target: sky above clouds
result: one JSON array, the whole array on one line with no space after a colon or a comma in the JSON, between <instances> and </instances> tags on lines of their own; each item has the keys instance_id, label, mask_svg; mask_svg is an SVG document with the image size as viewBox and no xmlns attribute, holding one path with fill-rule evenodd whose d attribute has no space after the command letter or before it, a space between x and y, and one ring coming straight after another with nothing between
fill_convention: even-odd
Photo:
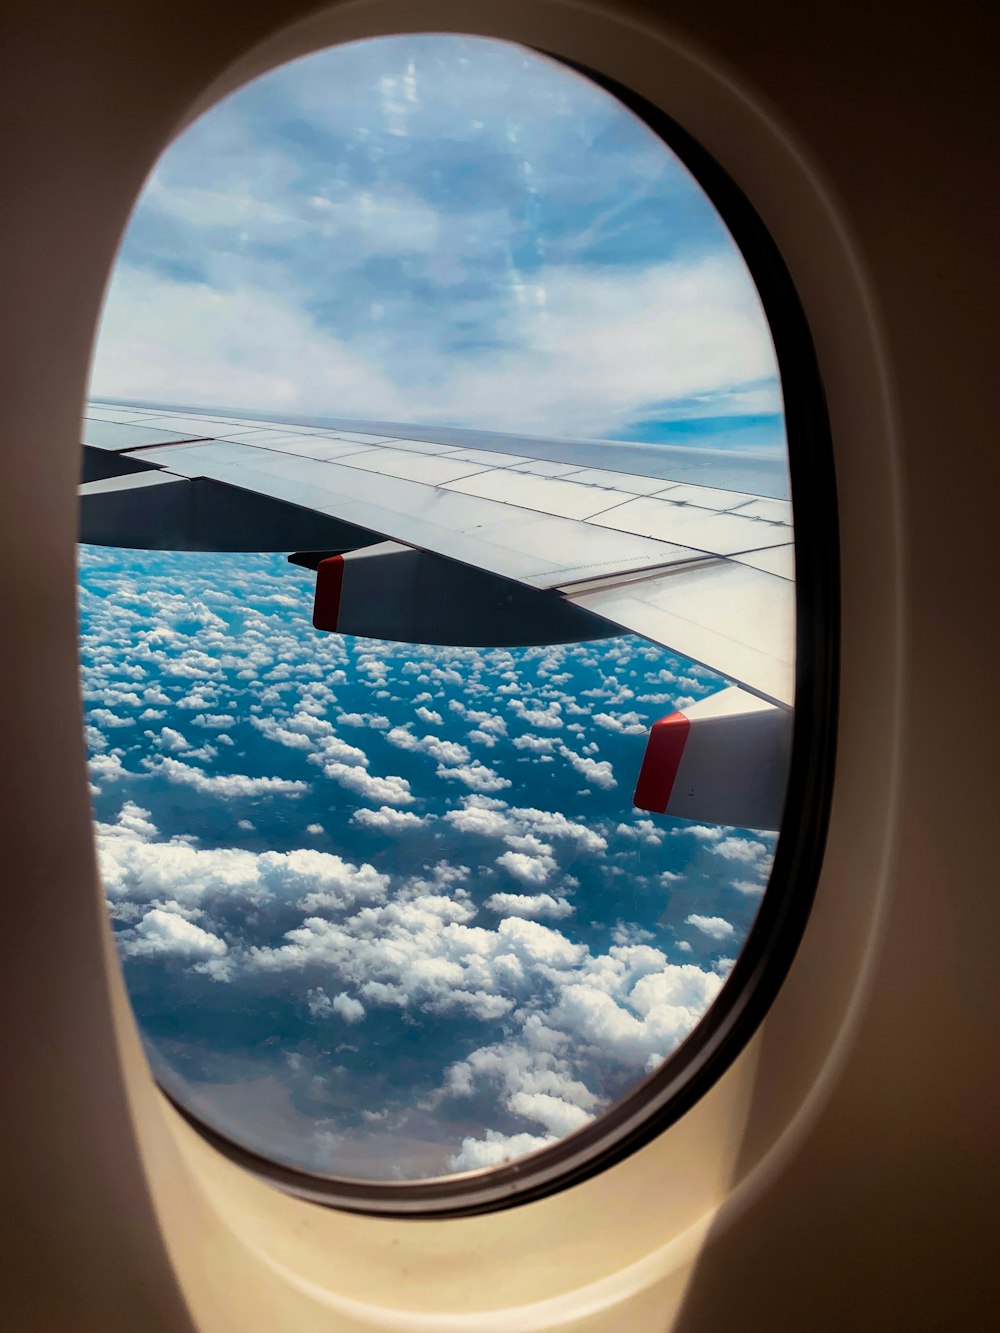
<instances>
[{"instance_id":1,"label":"sky above clouds","mask_svg":"<svg viewBox=\"0 0 1000 1333\"><path fill-rule=\"evenodd\" d=\"M145 188L125 238L109 294L92 376L95 395L199 405L481 427L563 436L687 439L700 429L725 444L777 448L784 443L773 349L753 283L714 207L673 154L607 92L552 61L509 44L457 36L409 36L354 44L289 64L228 98L193 126L165 153Z\"/></svg>"},{"instance_id":2,"label":"sky above clouds","mask_svg":"<svg viewBox=\"0 0 1000 1333\"><path fill-rule=\"evenodd\" d=\"M165 1086L205 1120L253 1149L319 1172L377 1179L413 1178L487 1166L542 1147L594 1118L675 1050L717 995L751 925L773 860L774 837L639 814L630 799L651 722L720 688L720 678L636 637L511 651L434 648L318 634L309 625L313 575L276 557L149 553L81 547L81 652L98 848L112 923L149 1059ZM278 69L213 109L168 150L149 181L122 244L96 350L91 394L131 401L481 427L574 437L639 439L782 452L784 436L773 349L752 283L715 210L671 153L605 92L548 60L507 44L457 37L405 37L356 44Z\"/></svg>"}]
</instances>

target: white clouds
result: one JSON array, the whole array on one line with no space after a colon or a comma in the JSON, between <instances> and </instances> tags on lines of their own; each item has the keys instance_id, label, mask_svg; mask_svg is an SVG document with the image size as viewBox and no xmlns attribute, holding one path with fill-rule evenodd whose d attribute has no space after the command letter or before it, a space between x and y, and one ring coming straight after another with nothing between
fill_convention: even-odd
<instances>
[{"instance_id":1,"label":"white clouds","mask_svg":"<svg viewBox=\"0 0 1000 1333\"><path fill-rule=\"evenodd\" d=\"M511 817L528 825L535 833L549 837L572 839L582 851L599 852L607 849L607 840L600 834L583 824L569 819L561 813L545 811L532 808L511 808L510 813Z\"/></svg>"},{"instance_id":2,"label":"white clouds","mask_svg":"<svg viewBox=\"0 0 1000 1333\"><path fill-rule=\"evenodd\" d=\"M564 919L573 914L574 908L565 898L556 898L547 893L533 894L494 893L485 902L485 907L501 916L517 916L531 919L554 920Z\"/></svg>"},{"instance_id":3,"label":"white clouds","mask_svg":"<svg viewBox=\"0 0 1000 1333\"><path fill-rule=\"evenodd\" d=\"M469 750L462 745L431 735L426 735L421 739L414 736L408 725L393 728L386 733L386 739L392 744L407 751L427 754L442 765L464 765L471 757Z\"/></svg>"},{"instance_id":4,"label":"white clouds","mask_svg":"<svg viewBox=\"0 0 1000 1333\"><path fill-rule=\"evenodd\" d=\"M766 886L766 882L739 880L732 881L731 887L742 894L749 896L761 896L765 890Z\"/></svg>"},{"instance_id":5,"label":"white clouds","mask_svg":"<svg viewBox=\"0 0 1000 1333\"><path fill-rule=\"evenodd\" d=\"M124 262L117 267L103 320L94 375L94 391L104 395L208 405L224 402L292 413L336 410L346 416L418 421L449 421L548 434L595 436L622 428L649 404L700 397L708 411L745 409L747 388L741 400L719 392L774 377L773 351L756 295L739 258L713 254L701 259L603 271L583 266L548 267L534 273L534 287L545 303L513 302L491 311L506 350L491 357L450 354L448 376L429 373L435 357L446 357L428 324L429 344L371 334L364 340L331 335L307 311L303 294L240 284L177 283ZM781 410L775 391L767 390L769 410ZM439 336L449 336L451 324L443 320Z\"/></svg>"},{"instance_id":6,"label":"white clouds","mask_svg":"<svg viewBox=\"0 0 1000 1333\"><path fill-rule=\"evenodd\" d=\"M455 1172L466 1172L495 1166L519 1159L556 1141L556 1135L541 1136L525 1133L506 1135L490 1128L481 1139L467 1137L463 1139L460 1150L450 1157L448 1163L449 1170Z\"/></svg>"},{"instance_id":7,"label":"white clouds","mask_svg":"<svg viewBox=\"0 0 1000 1333\"><path fill-rule=\"evenodd\" d=\"M95 832L104 888L110 899L144 903L173 902L174 910L234 900L258 905L270 899L300 904L304 911L343 909L360 902L377 902L384 899L390 880L368 864L354 865L338 856L309 849L280 852L255 853L235 848L196 848L179 841L155 841L157 833L147 811L127 802L115 824L98 824Z\"/></svg>"},{"instance_id":8,"label":"white clouds","mask_svg":"<svg viewBox=\"0 0 1000 1333\"><path fill-rule=\"evenodd\" d=\"M300 927L287 933L285 943L277 948L253 950L251 965L271 971L293 970L316 964L333 969L371 1003L403 1008L415 1007L441 1014L464 1012L485 1022L511 1011L515 1002L497 991L490 962L489 933L466 925L475 914L460 893L453 894L412 892L384 906L364 908L346 924L308 917Z\"/></svg>"},{"instance_id":9,"label":"white clouds","mask_svg":"<svg viewBox=\"0 0 1000 1333\"><path fill-rule=\"evenodd\" d=\"M332 766L341 765L367 767L369 762L366 753L361 749L348 743L333 735L318 737L316 752L309 755L310 761L316 763L322 767L327 776L331 776L329 770Z\"/></svg>"},{"instance_id":10,"label":"white clouds","mask_svg":"<svg viewBox=\"0 0 1000 1333\"><path fill-rule=\"evenodd\" d=\"M585 780L605 790L616 787L617 783L610 762L605 760L601 761L595 760L590 756L578 754L565 745L559 745L559 752Z\"/></svg>"},{"instance_id":11,"label":"white clouds","mask_svg":"<svg viewBox=\"0 0 1000 1333\"><path fill-rule=\"evenodd\" d=\"M556 863L551 856L534 856L515 851L507 851L497 858L496 864L507 870L511 875L527 884L538 885L545 884L556 867Z\"/></svg>"},{"instance_id":12,"label":"white clouds","mask_svg":"<svg viewBox=\"0 0 1000 1333\"><path fill-rule=\"evenodd\" d=\"M444 820L460 832L488 837L502 838L516 849L524 850L523 837L566 839L573 842L581 852L596 853L606 850L608 845L605 837L581 823L568 819L564 814L530 807L508 807L500 800L482 796L463 797L462 808L446 812Z\"/></svg>"},{"instance_id":13,"label":"white clouds","mask_svg":"<svg viewBox=\"0 0 1000 1333\"><path fill-rule=\"evenodd\" d=\"M109 730L110 766L168 830L196 829L201 842L161 837L138 805L125 808L116 824L99 829L106 887L129 968L167 966L177 981L194 969L239 988L225 1003L266 994L283 1011L281 1034L328 1051L312 1068L320 1082L336 1067L359 1070L366 1022L391 1035L394 1013L442 1035L422 1046L420 1077L442 1097L470 1096L469 1116L440 1156L500 1156L512 1142L544 1143L586 1122L682 1041L711 1000L726 965L715 954L736 955L755 903L739 896L765 872L767 854L707 854L728 839L748 846L746 833L696 826L694 835L670 837L675 822L635 817L617 788L594 787L585 800L572 796L575 771L561 751L574 745L580 762L600 763L591 735L615 761L629 746L570 698L586 680L602 679L604 696L634 688L663 661L629 642L510 653L386 646L310 634L307 595L273 601L286 576L277 559L101 555L108 569L135 567L108 594L92 625L117 626L114 654L159 678L158 653L181 654L193 642L219 665L197 689L212 709L196 713L184 682L163 676L167 713L154 723L181 738L169 756L183 791L167 790L140 762L153 743L140 728ZM198 788L187 738L210 739L231 724L238 743L225 767L311 780L294 805L256 791L254 807L209 800L220 788ZM690 922L691 951L657 920L672 895L672 919L720 910L735 932L713 948ZM226 626L180 631L161 643L142 636L162 618L183 627L185 609L205 596ZM378 714L364 711L373 687L356 679L355 660L383 653L394 688ZM447 1078L442 1053L449 1015L462 1020L461 1033L480 1032L461 1071ZM512 786L484 793L434 770L473 748L491 767L464 760L477 783L512 774ZM516 708L499 719L501 680L514 686L510 696L564 724L523 736ZM385 1090L376 1078L371 1102L406 1142L406 1089ZM238 840L236 814L251 846L303 847L268 853L219 844ZM443 855L457 864L404 877L402 869ZM214 773L217 757L199 777L226 784L242 775ZM376 732L398 731L410 739L390 750ZM115 673L94 653L102 692ZM688 976L672 967L711 954ZM608 716L633 726L628 714L602 702ZM182 565L186 558L209 589L204 594ZM486 751L487 738L502 737L505 724L514 735ZM400 769L407 777L375 777L372 769ZM588 727L576 741L568 730L582 718ZM559 810L528 806L529 793ZM684 909L674 890L684 873ZM377 783L390 784L390 799L380 799ZM729 875L745 875L729 894ZM342 740L341 729L370 751Z\"/></svg>"},{"instance_id":14,"label":"white clouds","mask_svg":"<svg viewBox=\"0 0 1000 1333\"><path fill-rule=\"evenodd\" d=\"M496 932L520 956L534 963L552 967L569 967L580 963L587 954L586 946L572 942L556 930L528 920L509 918L500 922Z\"/></svg>"},{"instance_id":15,"label":"white clouds","mask_svg":"<svg viewBox=\"0 0 1000 1333\"><path fill-rule=\"evenodd\" d=\"M716 941L727 940L733 938L735 934L735 928L728 920L717 916L707 916L693 913L688 915L685 919L686 924L692 925L703 934Z\"/></svg>"},{"instance_id":16,"label":"white clouds","mask_svg":"<svg viewBox=\"0 0 1000 1333\"><path fill-rule=\"evenodd\" d=\"M729 837L719 841L713 848L713 852L727 860L745 863L751 863L766 855L768 851L767 847L762 843L735 837Z\"/></svg>"},{"instance_id":17,"label":"white clouds","mask_svg":"<svg viewBox=\"0 0 1000 1333\"><path fill-rule=\"evenodd\" d=\"M135 718L118 716L107 708L97 708L89 710L88 717L91 722L106 728L123 728L135 725Z\"/></svg>"},{"instance_id":18,"label":"white clouds","mask_svg":"<svg viewBox=\"0 0 1000 1333\"><path fill-rule=\"evenodd\" d=\"M179 751L188 750L192 747L183 734L169 727L163 727L160 733L160 742L161 748L171 751Z\"/></svg>"},{"instance_id":19,"label":"white clouds","mask_svg":"<svg viewBox=\"0 0 1000 1333\"><path fill-rule=\"evenodd\" d=\"M225 798L244 798L281 795L288 796L299 796L309 789L307 784L301 781L269 777L256 778L235 774L208 774L183 762L164 756L158 761L143 761L150 771L164 777L171 783L189 786L200 793Z\"/></svg>"},{"instance_id":20,"label":"white clouds","mask_svg":"<svg viewBox=\"0 0 1000 1333\"><path fill-rule=\"evenodd\" d=\"M310 737L301 730L293 730L286 726L282 726L274 717L268 717L250 716L249 721L254 727L270 740L290 748L307 751L312 748L313 743Z\"/></svg>"},{"instance_id":21,"label":"white clouds","mask_svg":"<svg viewBox=\"0 0 1000 1333\"><path fill-rule=\"evenodd\" d=\"M543 729L556 730L564 727L564 720L562 716L562 704L558 701L552 701L543 708L528 708L521 699L511 698L508 704L509 708L527 725Z\"/></svg>"},{"instance_id":22,"label":"white clouds","mask_svg":"<svg viewBox=\"0 0 1000 1333\"><path fill-rule=\"evenodd\" d=\"M115 752L100 754L92 755L88 764L90 774L100 789L100 784L119 781L131 775L127 773L122 763L120 755Z\"/></svg>"},{"instance_id":23,"label":"white clouds","mask_svg":"<svg viewBox=\"0 0 1000 1333\"><path fill-rule=\"evenodd\" d=\"M602 712L594 715L593 722L605 729L622 734L631 735L644 734L648 729L648 724L642 720L637 713L631 712L619 715L613 715Z\"/></svg>"},{"instance_id":24,"label":"white clouds","mask_svg":"<svg viewBox=\"0 0 1000 1333\"><path fill-rule=\"evenodd\" d=\"M378 730L386 730L389 725L389 719L381 715L356 712L344 712L339 715L338 720L340 725L359 728L365 726Z\"/></svg>"},{"instance_id":25,"label":"white clouds","mask_svg":"<svg viewBox=\"0 0 1000 1333\"><path fill-rule=\"evenodd\" d=\"M155 907L144 915L134 930L125 933L120 942L121 951L127 957L142 957L170 955L187 960L205 961L222 958L228 953L228 947L224 940L203 929L176 912Z\"/></svg>"},{"instance_id":26,"label":"white clouds","mask_svg":"<svg viewBox=\"0 0 1000 1333\"><path fill-rule=\"evenodd\" d=\"M236 724L236 718L231 714L198 714L192 720L193 724L202 727L212 729L226 729Z\"/></svg>"},{"instance_id":27,"label":"white clouds","mask_svg":"<svg viewBox=\"0 0 1000 1333\"><path fill-rule=\"evenodd\" d=\"M340 856L311 849L297 849L286 853L267 852L257 855L257 872L261 883L271 895L296 903L304 912L344 911L360 902L382 902L390 885L390 876L378 872L369 863L358 865L344 860Z\"/></svg>"},{"instance_id":28,"label":"white clouds","mask_svg":"<svg viewBox=\"0 0 1000 1333\"><path fill-rule=\"evenodd\" d=\"M550 1134L561 1137L581 1127L594 1117L573 1103L546 1092L528 1092L523 1090L514 1093L508 1100L508 1109L515 1114L540 1123Z\"/></svg>"},{"instance_id":29,"label":"white clouds","mask_svg":"<svg viewBox=\"0 0 1000 1333\"><path fill-rule=\"evenodd\" d=\"M534 753L551 753L557 743L552 737L538 737L530 733L514 738L513 743L514 747L520 750L528 750Z\"/></svg>"},{"instance_id":30,"label":"white clouds","mask_svg":"<svg viewBox=\"0 0 1000 1333\"><path fill-rule=\"evenodd\" d=\"M675 833L693 836L699 841L706 842L715 842L721 839L724 831L720 826L704 825L686 825L676 829Z\"/></svg>"},{"instance_id":31,"label":"white clouds","mask_svg":"<svg viewBox=\"0 0 1000 1333\"><path fill-rule=\"evenodd\" d=\"M411 812L397 810L385 805L376 810L361 808L352 813L351 822L361 826L391 833L405 833L424 826L427 820Z\"/></svg>"},{"instance_id":32,"label":"white clouds","mask_svg":"<svg viewBox=\"0 0 1000 1333\"><path fill-rule=\"evenodd\" d=\"M415 800L408 781L399 776L379 777L370 774L363 768L338 762L324 764L325 775L345 788L354 792L364 799L378 802L384 806L398 806L412 804Z\"/></svg>"},{"instance_id":33,"label":"white clouds","mask_svg":"<svg viewBox=\"0 0 1000 1333\"><path fill-rule=\"evenodd\" d=\"M308 1008L311 1016L320 1019L336 1016L349 1024L354 1024L365 1018L366 1009L360 1001L343 991L331 998L321 987L308 991L306 998Z\"/></svg>"},{"instance_id":34,"label":"white clouds","mask_svg":"<svg viewBox=\"0 0 1000 1333\"><path fill-rule=\"evenodd\" d=\"M511 781L499 775L492 769L475 760L471 763L452 768L438 767L437 774L441 778L460 782L474 791L482 793L494 792L512 786Z\"/></svg>"},{"instance_id":35,"label":"white clouds","mask_svg":"<svg viewBox=\"0 0 1000 1333\"><path fill-rule=\"evenodd\" d=\"M662 844L665 833L664 829L647 818L636 819L632 824L619 823L616 828L616 833L620 836L631 841L637 841L650 846L658 846ZM671 872L663 872L669 877Z\"/></svg>"},{"instance_id":36,"label":"white clouds","mask_svg":"<svg viewBox=\"0 0 1000 1333\"><path fill-rule=\"evenodd\" d=\"M720 975L689 964L671 965L660 951L643 944L614 946L606 955L593 956L586 952L555 966L550 958L544 966L536 962L534 970L548 978L547 998L539 1008L518 1013L519 1029L509 1039L482 1047L449 1069L441 1095L464 1098L493 1087L510 1114L558 1136L584 1125L602 1105L601 1097L587 1085L593 1080L599 1087L610 1066L619 1063L639 1073L653 1068L691 1031L722 986ZM501 1147L480 1149L481 1139L462 1144L463 1161L475 1161L480 1150L500 1161ZM516 924L505 920L502 930Z\"/></svg>"},{"instance_id":37,"label":"white clouds","mask_svg":"<svg viewBox=\"0 0 1000 1333\"><path fill-rule=\"evenodd\" d=\"M501 813L502 803L491 803L487 805L472 798L464 798L463 808L447 812L443 818L460 832L491 837L501 837L512 825L506 813ZM494 807L499 804L500 810Z\"/></svg>"},{"instance_id":38,"label":"white clouds","mask_svg":"<svg viewBox=\"0 0 1000 1333\"><path fill-rule=\"evenodd\" d=\"M125 263L117 264L101 321L99 347L93 372L92 392L106 396L210 406L223 402L279 411L329 410L331 403L347 416L377 415L376 403L382 405L383 415L401 417L403 404L389 377L368 357L323 330L298 302L277 292L240 286L226 292L203 283L179 283Z\"/></svg>"}]
</instances>

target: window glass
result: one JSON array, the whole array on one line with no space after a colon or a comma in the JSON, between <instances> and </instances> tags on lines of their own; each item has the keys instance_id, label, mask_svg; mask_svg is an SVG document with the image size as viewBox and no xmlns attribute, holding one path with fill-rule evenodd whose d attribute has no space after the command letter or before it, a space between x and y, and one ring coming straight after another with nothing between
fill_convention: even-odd
<instances>
[{"instance_id":1,"label":"window glass","mask_svg":"<svg viewBox=\"0 0 1000 1333\"><path fill-rule=\"evenodd\" d=\"M141 196L119 255L101 327L88 411L80 585L83 680L100 867L129 992L152 1069L169 1094L208 1126L254 1153L325 1176L388 1182L426 1179L517 1160L593 1123L678 1051L717 998L751 928L771 869L784 790L791 698L770 676L723 652L712 608L724 607L731 638L758 646L762 616L776 657L794 667L794 573L782 404L772 339L746 265L709 199L668 147L608 92L555 62L511 44L456 36L402 36L338 47L275 70L214 107L167 150ZM308 511L321 491L366 538L338 570L338 633L313 628L315 566L353 545L307 531L299 542L267 508L266 486ZM692 605L649 583L646 541L700 565ZM654 806L671 762L675 815L632 804L637 780ZM478 622L510 582L509 606L492 641ZM411 486L435 487L435 531L412 526L424 517ZM386 537L401 544L384 579L371 564ZM670 757L676 729L652 727L680 713L687 758ZM226 445L176 445L223 434Z\"/></svg>"}]
</instances>

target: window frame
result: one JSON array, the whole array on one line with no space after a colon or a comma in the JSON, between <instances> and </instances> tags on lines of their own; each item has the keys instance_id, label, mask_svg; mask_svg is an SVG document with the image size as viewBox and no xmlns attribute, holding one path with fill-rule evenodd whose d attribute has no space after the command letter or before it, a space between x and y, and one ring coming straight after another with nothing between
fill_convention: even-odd
<instances>
[{"instance_id":1,"label":"window frame","mask_svg":"<svg viewBox=\"0 0 1000 1333\"><path fill-rule=\"evenodd\" d=\"M776 243L746 195L710 153L667 113L613 78L552 52L526 47L592 81L637 116L689 170L729 230L756 287L773 340L783 398L795 540L796 580L796 678L794 718L787 797L770 877L750 931L721 990L693 1031L661 1065L596 1119L549 1146L520 1159L471 1172L406 1182L367 1181L325 1176L285 1165L244 1147L207 1125L160 1085L169 1103L211 1146L252 1175L296 1197L343 1211L379 1217L441 1219L475 1216L544 1198L580 1183L618 1163L670 1128L709 1091L739 1056L767 1014L789 970L805 929L823 860L835 774L839 683L840 605L839 524L832 438L820 370L804 309Z\"/></svg>"}]
</instances>

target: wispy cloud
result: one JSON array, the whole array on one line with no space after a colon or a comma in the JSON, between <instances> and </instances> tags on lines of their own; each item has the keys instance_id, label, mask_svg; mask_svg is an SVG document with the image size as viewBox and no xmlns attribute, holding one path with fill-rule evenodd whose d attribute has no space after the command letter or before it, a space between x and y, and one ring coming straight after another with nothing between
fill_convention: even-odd
<instances>
[{"instance_id":1,"label":"wispy cloud","mask_svg":"<svg viewBox=\"0 0 1000 1333\"><path fill-rule=\"evenodd\" d=\"M104 395L284 412L369 417L595 437L645 429L649 419L780 414L771 341L750 277L712 205L671 152L606 92L553 62L508 44L456 37L407 37L362 43L315 55L274 72L218 105L168 149L143 193L126 237L109 295L95 361L93 388Z\"/></svg>"}]
</instances>

